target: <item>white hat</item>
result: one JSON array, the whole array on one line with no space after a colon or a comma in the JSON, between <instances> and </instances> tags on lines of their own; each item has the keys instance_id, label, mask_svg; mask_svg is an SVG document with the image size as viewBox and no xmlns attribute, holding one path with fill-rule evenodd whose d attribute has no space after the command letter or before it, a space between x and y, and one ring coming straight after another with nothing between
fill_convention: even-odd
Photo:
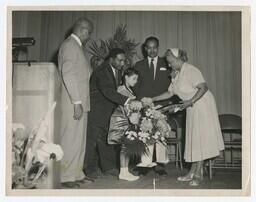
<instances>
[{"instance_id":1,"label":"white hat","mask_svg":"<svg viewBox=\"0 0 256 202\"><path fill-rule=\"evenodd\" d=\"M175 57L177 57L179 56L179 49L177 48L172 48L170 49L172 53Z\"/></svg>"}]
</instances>

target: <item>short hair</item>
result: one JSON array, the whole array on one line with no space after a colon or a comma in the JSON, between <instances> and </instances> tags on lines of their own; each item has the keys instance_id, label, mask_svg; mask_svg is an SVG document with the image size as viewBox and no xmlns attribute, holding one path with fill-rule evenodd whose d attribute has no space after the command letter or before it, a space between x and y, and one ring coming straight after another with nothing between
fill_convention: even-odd
<instances>
[{"instance_id":1,"label":"short hair","mask_svg":"<svg viewBox=\"0 0 256 202\"><path fill-rule=\"evenodd\" d=\"M123 73L122 80L122 84L126 83L125 82L125 76L127 76L138 75L139 77L139 72L137 70L131 67L127 68Z\"/></svg>"},{"instance_id":2,"label":"short hair","mask_svg":"<svg viewBox=\"0 0 256 202\"><path fill-rule=\"evenodd\" d=\"M108 58L112 58L112 59L116 58L117 55L121 54L125 54L125 51L123 49L119 48L112 48L114 49L110 49L109 53Z\"/></svg>"},{"instance_id":3,"label":"short hair","mask_svg":"<svg viewBox=\"0 0 256 202\"><path fill-rule=\"evenodd\" d=\"M87 24L88 28L89 29L93 30L93 23L88 19L84 17L81 17L83 18L79 18L78 21L77 19L73 26L72 31L75 32L85 23Z\"/></svg>"},{"instance_id":4,"label":"short hair","mask_svg":"<svg viewBox=\"0 0 256 202\"><path fill-rule=\"evenodd\" d=\"M145 47L149 41L155 41L157 45L158 48L159 44L159 39L157 37L151 36L147 38L146 39L144 43Z\"/></svg>"}]
</instances>

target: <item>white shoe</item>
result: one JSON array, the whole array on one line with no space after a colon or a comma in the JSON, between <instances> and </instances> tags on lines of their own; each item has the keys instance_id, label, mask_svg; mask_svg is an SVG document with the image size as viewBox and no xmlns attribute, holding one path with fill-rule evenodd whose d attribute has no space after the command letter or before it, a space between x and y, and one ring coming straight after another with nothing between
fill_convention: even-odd
<instances>
[{"instance_id":1,"label":"white shoe","mask_svg":"<svg viewBox=\"0 0 256 202\"><path fill-rule=\"evenodd\" d=\"M128 172L124 173L120 173L119 175L119 179L129 181L135 181L139 179L139 176L135 176L132 174Z\"/></svg>"}]
</instances>

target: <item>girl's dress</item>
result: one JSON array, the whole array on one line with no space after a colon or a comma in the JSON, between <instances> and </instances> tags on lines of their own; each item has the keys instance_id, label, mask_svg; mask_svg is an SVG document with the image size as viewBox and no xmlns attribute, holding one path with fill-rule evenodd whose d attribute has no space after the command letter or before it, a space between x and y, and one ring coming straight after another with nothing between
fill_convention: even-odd
<instances>
[{"instance_id":1,"label":"girl's dress","mask_svg":"<svg viewBox=\"0 0 256 202\"><path fill-rule=\"evenodd\" d=\"M129 121L125 111L124 107L119 105L115 110L111 117L109 129L108 138L108 143L111 144L121 144L121 139L128 128L129 126ZM131 90L124 85L118 87L117 92L121 94L130 98L135 96L132 90Z\"/></svg>"},{"instance_id":2,"label":"girl's dress","mask_svg":"<svg viewBox=\"0 0 256 202\"><path fill-rule=\"evenodd\" d=\"M224 145L218 117L218 114L214 98L211 92L209 90L191 107L187 108L186 121L186 139L184 157L185 161L190 162L200 161L220 155L220 151L224 149ZM183 100L188 100L192 98L196 93L198 89L195 87L199 84L205 82L205 81L200 71L195 67L187 63L184 63L181 70L170 85L168 91L179 96Z\"/></svg>"}]
</instances>

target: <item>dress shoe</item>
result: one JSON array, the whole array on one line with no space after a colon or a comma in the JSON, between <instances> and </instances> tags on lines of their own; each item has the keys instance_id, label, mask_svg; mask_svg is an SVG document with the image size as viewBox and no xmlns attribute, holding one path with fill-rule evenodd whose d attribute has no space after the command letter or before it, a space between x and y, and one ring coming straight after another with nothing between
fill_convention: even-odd
<instances>
[{"instance_id":1,"label":"dress shoe","mask_svg":"<svg viewBox=\"0 0 256 202\"><path fill-rule=\"evenodd\" d=\"M94 179L86 176L82 179L77 181L79 183L90 183L96 181Z\"/></svg>"},{"instance_id":2,"label":"dress shoe","mask_svg":"<svg viewBox=\"0 0 256 202\"><path fill-rule=\"evenodd\" d=\"M110 169L104 172L105 177L106 176L118 176L119 175L119 171L116 169Z\"/></svg>"},{"instance_id":3,"label":"dress shoe","mask_svg":"<svg viewBox=\"0 0 256 202\"><path fill-rule=\"evenodd\" d=\"M76 182L64 182L60 184L62 185L61 186L64 188L78 188L81 186Z\"/></svg>"},{"instance_id":4,"label":"dress shoe","mask_svg":"<svg viewBox=\"0 0 256 202\"><path fill-rule=\"evenodd\" d=\"M203 171L203 167L201 167L199 174L197 173L198 174L194 174L193 178L189 183L190 186L198 186L202 183L203 179L203 173L204 175Z\"/></svg>"},{"instance_id":5,"label":"dress shoe","mask_svg":"<svg viewBox=\"0 0 256 202\"><path fill-rule=\"evenodd\" d=\"M166 171L164 170L155 170L156 174L160 176L161 177L166 177L168 175Z\"/></svg>"},{"instance_id":6,"label":"dress shoe","mask_svg":"<svg viewBox=\"0 0 256 202\"><path fill-rule=\"evenodd\" d=\"M193 178L190 182L189 180L189 185L192 186L199 186L200 185L202 181L201 176L196 175L195 174Z\"/></svg>"},{"instance_id":7,"label":"dress shoe","mask_svg":"<svg viewBox=\"0 0 256 202\"><path fill-rule=\"evenodd\" d=\"M188 173L187 175L183 176L177 178L178 181L184 182L188 182L192 180L193 180L194 174L195 173Z\"/></svg>"},{"instance_id":8,"label":"dress shoe","mask_svg":"<svg viewBox=\"0 0 256 202\"><path fill-rule=\"evenodd\" d=\"M141 176L146 176L147 175L149 171L148 168L140 168L138 172L138 175Z\"/></svg>"},{"instance_id":9,"label":"dress shoe","mask_svg":"<svg viewBox=\"0 0 256 202\"><path fill-rule=\"evenodd\" d=\"M103 176L102 172L99 170L95 170L97 171L89 171L91 172L85 171L87 177L91 179L95 179L99 178Z\"/></svg>"}]
</instances>

